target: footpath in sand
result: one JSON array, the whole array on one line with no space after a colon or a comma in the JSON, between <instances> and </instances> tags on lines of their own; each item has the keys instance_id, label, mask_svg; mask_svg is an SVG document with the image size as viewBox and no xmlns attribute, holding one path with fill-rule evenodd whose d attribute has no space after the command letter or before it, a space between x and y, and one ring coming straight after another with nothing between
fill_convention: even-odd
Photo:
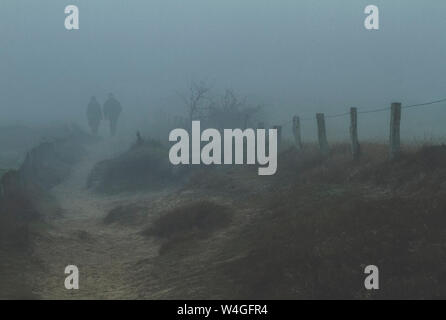
<instances>
[{"instance_id":1,"label":"footpath in sand","mask_svg":"<svg viewBox=\"0 0 446 320\"><path fill-rule=\"evenodd\" d=\"M41 234L36 241L33 255L41 262L41 268L34 277L33 292L43 299L60 298L92 299L113 298L129 299L140 297L135 287L130 287L132 276L132 268L138 261L152 257L157 254L157 247L151 240L139 234L140 229L129 227L123 227L103 224L103 219L110 210L118 205L131 201L135 201L138 197L146 201L161 195L154 193L107 196L94 194L86 188L87 177L94 164L112 154L110 150L111 144L106 142L100 146L96 145L89 151L89 155L78 165L74 169L70 177L52 190L52 194L57 200L62 210L62 216L52 221L49 231ZM80 290L67 290L64 286L65 275L64 270L67 265L75 265L79 268L80 278Z\"/></svg>"},{"instance_id":2,"label":"footpath in sand","mask_svg":"<svg viewBox=\"0 0 446 320\"><path fill-rule=\"evenodd\" d=\"M84 160L74 167L70 176L50 191L62 210L60 217L51 220L48 226L34 238L30 278L26 281L32 284L32 292L38 299L127 299L222 298L231 296L231 273L222 272L222 268L235 259L242 259L249 248L236 252L224 249L227 243L239 237L241 232L258 213L254 201L256 192L264 192L265 184L260 183L256 172L243 170L218 172L205 170L205 175L197 178L201 186L180 184L157 191L145 191L110 195L98 194L86 188L87 177L96 163L115 156L119 150L113 150L113 141L106 141L90 147ZM160 253L163 243L155 237L148 237L140 233L158 217L167 211L176 208L183 208L184 204L193 203L200 205L203 201L222 206L231 211L233 218L230 224L216 231L197 236L195 228L202 223L196 220L197 226L191 225L191 233L180 241L170 241L167 253ZM125 212L133 206L141 207L145 216L142 223L105 223L104 219L112 209L123 207ZM67 265L76 265L79 269L79 290L66 290L64 284L66 276L64 272Z\"/></svg>"}]
</instances>

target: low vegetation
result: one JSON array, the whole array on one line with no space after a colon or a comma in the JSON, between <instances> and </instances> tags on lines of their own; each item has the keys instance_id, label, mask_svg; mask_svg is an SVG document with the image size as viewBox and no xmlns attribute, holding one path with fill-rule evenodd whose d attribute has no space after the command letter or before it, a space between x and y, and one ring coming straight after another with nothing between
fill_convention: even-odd
<instances>
[{"instance_id":1,"label":"low vegetation","mask_svg":"<svg viewBox=\"0 0 446 320\"><path fill-rule=\"evenodd\" d=\"M361 162L352 162L348 145L334 145L329 158L322 157L314 146L307 146L301 154L292 148L283 152L279 158L279 170L276 177L256 181L265 186L249 196L240 194L236 203L252 212L248 218L234 216L233 222L226 224L226 236L214 241L182 237L179 246L168 246L169 259L159 259L156 263L159 269L168 268L169 261L177 251L178 263L174 269L179 270L178 278L186 279L199 272L205 287L194 294L200 298L212 291L212 297L239 299L319 299L434 298L446 298L446 193L445 146L423 147L417 150L406 150L398 160L388 162L386 147L378 144L364 144ZM194 219L188 218L188 207L173 211L149 228L148 234L166 237L191 229ZM365 265L376 264L380 269L380 291L366 291L363 286ZM189 246L200 248L194 251L184 251ZM234 225L236 220L239 225L236 230L227 228Z\"/></svg>"},{"instance_id":2,"label":"low vegetation","mask_svg":"<svg viewBox=\"0 0 446 320\"><path fill-rule=\"evenodd\" d=\"M147 210L146 208L140 206L130 205L121 205L116 207L109 211L109 212L106 216L103 221L105 224L109 224L116 223L124 225L135 225L146 222Z\"/></svg>"},{"instance_id":3,"label":"low vegetation","mask_svg":"<svg viewBox=\"0 0 446 320\"><path fill-rule=\"evenodd\" d=\"M50 221L56 216L60 215L61 211L58 204L49 192L49 189L60 183L69 176L72 167L84 156L84 151L81 145L87 137L73 127L67 131L64 137L60 137L39 144L30 150L21 166L17 170L0 170L0 289L0 299L35 299L39 297L33 293L29 280L33 273L28 270L38 265L38 261L34 261L32 256L35 246L35 238L42 232L48 231Z\"/></svg>"},{"instance_id":4,"label":"low vegetation","mask_svg":"<svg viewBox=\"0 0 446 320\"><path fill-rule=\"evenodd\" d=\"M112 193L127 192L163 186L168 183L173 178L174 172L168 157L168 149L156 141L148 140L135 145L126 152L118 157L97 163L89 175L87 183L87 187L95 191L103 193Z\"/></svg>"},{"instance_id":5,"label":"low vegetation","mask_svg":"<svg viewBox=\"0 0 446 320\"><path fill-rule=\"evenodd\" d=\"M209 201L203 200L182 205L164 213L142 232L147 236L154 236L165 241L160 250L161 254L182 243L186 243L191 240L208 237L215 231L228 225L231 221L231 213L228 207Z\"/></svg>"}]
</instances>

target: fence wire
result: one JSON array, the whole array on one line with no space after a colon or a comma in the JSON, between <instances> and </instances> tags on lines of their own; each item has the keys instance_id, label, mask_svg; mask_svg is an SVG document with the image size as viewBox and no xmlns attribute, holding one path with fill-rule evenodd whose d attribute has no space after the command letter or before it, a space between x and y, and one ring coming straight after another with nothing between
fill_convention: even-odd
<instances>
[{"instance_id":1,"label":"fence wire","mask_svg":"<svg viewBox=\"0 0 446 320\"><path fill-rule=\"evenodd\" d=\"M423 107L429 106L443 102L446 102L446 98L436 100L423 103L408 105L404 105L400 108L405 109ZM360 111L358 109L357 114L365 114L381 112L390 110L392 108L388 107L384 107L382 108L372 109L368 110ZM345 112L343 113L336 114L330 115L326 115L325 118L336 118L345 117L350 115L350 112ZM310 118L306 117L308 118L300 118L300 121L313 121L316 119L314 118ZM282 126L285 126L293 122L293 120L289 120L281 124L278 125Z\"/></svg>"}]
</instances>

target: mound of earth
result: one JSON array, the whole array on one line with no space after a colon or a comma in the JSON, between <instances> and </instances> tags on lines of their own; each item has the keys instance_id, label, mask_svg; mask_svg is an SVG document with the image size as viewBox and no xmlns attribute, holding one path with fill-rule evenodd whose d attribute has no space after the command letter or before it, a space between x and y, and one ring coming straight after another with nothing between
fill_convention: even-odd
<instances>
[{"instance_id":1,"label":"mound of earth","mask_svg":"<svg viewBox=\"0 0 446 320\"><path fill-rule=\"evenodd\" d=\"M229 208L213 202L204 200L194 202L179 206L163 214L151 224L151 226L144 230L143 234L147 236L154 236L163 240L163 244L160 249L160 255L169 250L182 244L189 246L191 240L208 237L214 232L229 225L232 219L232 213Z\"/></svg>"},{"instance_id":2,"label":"mound of earth","mask_svg":"<svg viewBox=\"0 0 446 320\"><path fill-rule=\"evenodd\" d=\"M106 224L118 223L124 225L129 225L138 224L144 222L146 218L147 209L143 207L132 205L128 206L119 206L112 209L107 215L104 219L103 222Z\"/></svg>"},{"instance_id":3,"label":"mound of earth","mask_svg":"<svg viewBox=\"0 0 446 320\"><path fill-rule=\"evenodd\" d=\"M2 176L1 181L0 208L0 246L24 247L28 245L28 222L38 218L39 214L33 205L32 201L22 186L19 174L17 171L9 171Z\"/></svg>"},{"instance_id":4,"label":"mound of earth","mask_svg":"<svg viewBox=\"0 0 446 320\"><path fill-rule=\"evenodd\" d=\"M301 153L290 149L279 155L279 173L272 179L257 178L252 180L253 185L266 185L252 194L231 194L231 209L237 209L229 226L206 237L197 237L201 224L194 222L194 209L177 208L160 217L146 232L163 240L159 257L150 261L150 271L163 281L148 281L145 285L147 290L156 286L164 291L160 297L177 298L185 297L224 299L444 299L446 295L446 214L446 189L438 188L441 181L445 182L444 147L428 147L404 153L397 161L388 161L388 146L363 143L363 155L359 163L353 161L347 145L333 148L331 155L322 159L317 149L308 147ZM370 264L377 265L384 276L380 278L380 289L372 292L364 289L364 267ZM388 182L403 181L401 185L390 188ZM214 188L201 195L204 199L214 192ZM418 188L407 188L417 184ZM198 191L193 196L200 196Z\"/></svg>"},{"instance_id":5,"label":"mound of earth","mask_svg":"<svg viewBox=\"0 0 446 320\"><path fill-rule=\"evenodd\" d=\"M39 210L36 206L35 200L29 192L24 188L18 171L11 170L3 174L0 180L1 191L0 196L0 289L0 299L33 299L38 298L32 292L25 278L27 265L29 265L30 255L33 249L33 234L34 226L40 223L43 212Z\"/></svg>"},{"instance_id":6,"label":"mound of earth","mask_svg":"<svg viewBox=\"0 0 446 320\"><path fill-rule=\"evenodd\" d=\"M362 181L367 180L380 185L384 185L401 190L401 191L416 192L420 191L430 193L446 193L446 146L443 145L439 146L425 146L415 152L405 154L396 160L388 162L384 162L365 171L358 176Z\"/></svg>"},{"instance_id":7,"label":"mound of earth","mask_svg":"<svg viewBox=\"0 0 446 320\"><path fill-rule=\"evenodd\" d=\"M38 298L32 291L27 278L31 274L29 270L31 265L35 266L39 264L39 260L33 260L32 255L36 247L36 239L40 236L40 232L48 227L47 222L56 215L60 215L61 210L57 202L50 193L48 189L62 182L70 173L72 167L80 160L84 153L83 145L89 138L74 126L65 132L65 136L59 136L52 141L44 142L38 145L29 152L19 170L0 170L0 289L0 299L33 299Z\"/></svg>"},{"instance_id":8,"label":"mound of earth","mask_svg":"<svg viewBox=\"0 0 446 320\"><path fill-rule=\"evenodd\" d=\"M47 191L39 186L23 180L23 177L19 171L15 170L10 170L3 175L0 180L0 244L8 246L27 246L29 243L29 228L33 223L42 222L55 216L60 215L60 209L57 203Z\"/></svg>"},{"instance_id":9,"label":"mound of earth","mask_svg":"<svg viewBox=\"0 0 446 320\"><path fill-rule=\"evenodd\" d=\"M96 139L85 132L74 124L62 124L58 125L41 127L37 126L4 126L0 127L0 167L5 168L18 169L25 159L27 152L44 141L48 141L64 139L75 141L78 143L85 143Z\"/></svg>"},{"instance_id":10,"label":"mound of earth","mask_svg":"<svg viewBox=\"0 0 446 320\"><path fill-rule=\"evenodd\" d=\"M12 242L21 245L27 245L29 233L28 228L33 222L58 215L60 210L57 204L47 190L62 182L70 173L72 167L80 161L85 152L82 145L88 140L88 136L74 125L64 131L63 137L61 131L55 140L41 143L29 151L24 162L18 170L0 170L0 243Z\"/></svg>"},{"instance_id":11,"label":"mound of earth","mask_svg":"<svg viewBox=\"0 0 446 320\"><path fill-rule=\"evenodd\" d=\"M25 160L20 169L23 180L29 183L35 184L47 189L54 187L63 181L70 174L72 166L80 161L85 154L85 151L79 142L67 139L63 139L52 142L45 142L32 149L27 155Z\"/></svg>"},{"instance_id":12,"label":"mound of earth","mask_svg":"<svg viewBox=\"0 0 446 320\"><path fill-rule=\"evenodd\" d=\"M0 169L0 178L6 173L9 171L6 169Z\"/></svg>"},{"instance_id":13,"label":"mound of earth","mask_svg":"<svg viewBox=\"0 0 446 320\"><path fill-rule=\"evenodd\" d=\"M102 161L96 164L90 173L87 182L87 187L98 192L107 193L114 193L147 189L164 185L174 176L173 166L169 163L168 150L161 144L154 141L148 141L135 145L122 155L112 159Z\"/></svg>"}]
</instances>

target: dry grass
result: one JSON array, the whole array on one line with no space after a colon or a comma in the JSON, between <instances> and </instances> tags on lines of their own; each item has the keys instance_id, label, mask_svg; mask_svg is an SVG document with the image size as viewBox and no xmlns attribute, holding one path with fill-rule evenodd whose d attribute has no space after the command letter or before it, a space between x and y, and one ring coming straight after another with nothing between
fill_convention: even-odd
<instances>
[{"instance_id":1,"label":"dry grass","mask_svg":"<svg viewBox=\"0 0 446 320\"><path fill-rule=\"evenodd\" d=\"M143 234L147 236L154 236L164 240L160 253L162 254L185 243L189 245L191 240L208 237L215 231L228 225L231 220L231 214L227 207L209 201L199 201L179 206L163 214L151 224L148 228L143 231Z\"/></svg>"},{"instance_id":2,"label":"dry grass","mask_svg":"<svg viewBox=\"0 0 446 320\"><path fill-rule=\"evenodd\" d=\"M234 299L408 299L446 298L446 184L446 174L443 147L424 147L420 149L406 149L399 160L388 162L387 146L376 144L362 144L362 160L353 163L347 145L332 146L330 157L323 157L315 146L308 145L302 154L291 148L282 152L279 158L279 170L277 176L271 179L258 178L255 184L269 185L248 196L239 193L238 200L250 213L249 222L225 230L225 236L207 239L180 237L166 245L166 252L175 253L182 252L183 256L171 254L155 262L156 270L161 273L167 267L178 272L177 279L194 279L199 272L200 285L191 297L208 297ZM364 267L370 264L376 264L380 270L380 290L372 292L364 290ZM169 237L171 226L177 224L177 212L160 224L158 236ZM181 222L179 230L187 230L192 224ZM181 297L185 292L179 284L175 297ZM237 171L232 178L237 181ZM194 251L190 247L201 248Z\"/></svg>"},{"instance_id":3,"label":"dry grass","mask_svg":"<svg viewBox=\"0 0 446 320\"><path fill-rule=\"evenodd\" d=\"M200 168L196 170L191 173L185 188L199 189L216 190L228 190L233 189L237 186L230 174L227 170L218 169L210 167L211 168Z\"/></svg>"},{"instance_id":4,"label":"dry grass","mask_svg":"<svg viewBox=\"0 0 446 320\"><path fill-rule=\"evenodd\" d=\"M147 209L144 207L133 205L128 205L126 206L119 206L114 208L107 214L103 220L105 224L117 223L125 225L133 225L143 223L145 222L147 213Z\"/></svg>"},{"instance_id":5,"label":"dry grass","mask_svg":"<svg viewBox=\"0 0 446 320\"><path fill-rule=\"evenodd\" d=\"M363 157L360 163L352 163L348 150L338 145L329 158L323 159L314 149L298 158L292 149L282 157L282 175L289 178L273 193L262 195L263 201L258 202L268 213L259 215L251 225L240 233L240 237L230 242L225 250L229 252L248 251L244 257L225 266L221 272L235 284L232 290L237 298L323 298L349 299L386 298L446 298L446 184L445 147L427 147L404 155L396 162L387 162L385 149L378 145L367 145L363 150ZM371 293L363 289L364 267L369 264L379 265L381 272L381 290Z\"/></svg>"},{"instance_id":6,"label":"dry grass","mask_svg":"<svg viewBox=\"0 0 446 320\"><path fill-rule=\"evenodd\" d=\"M273 177L257 177L255 170L242 168L226 170L211 168L194 172L184 193L179 192L176 207L160 213L142 233L161 242L160 255L143 260L137 266L140 273L137 282L143 292L158 292L156 297L173 298L282 299L307 299L446 298L446 148L427 146L417 149L407 148L399 159L390 162L386 145L363 143L360 162L352 161L347 144L332 145L329 157L322 156L314 145L307 145L301 154L292 148L283 151L279 157L278 173ZM132 221L138 224L142 215L140 208L119 207L112 210L106 220L119 223ZM364 290L364 266L375 263L380 269L380 290L372 292ZM79 238L88 240L88 234L79 234Z\"/></svg>"}]
</instances>

